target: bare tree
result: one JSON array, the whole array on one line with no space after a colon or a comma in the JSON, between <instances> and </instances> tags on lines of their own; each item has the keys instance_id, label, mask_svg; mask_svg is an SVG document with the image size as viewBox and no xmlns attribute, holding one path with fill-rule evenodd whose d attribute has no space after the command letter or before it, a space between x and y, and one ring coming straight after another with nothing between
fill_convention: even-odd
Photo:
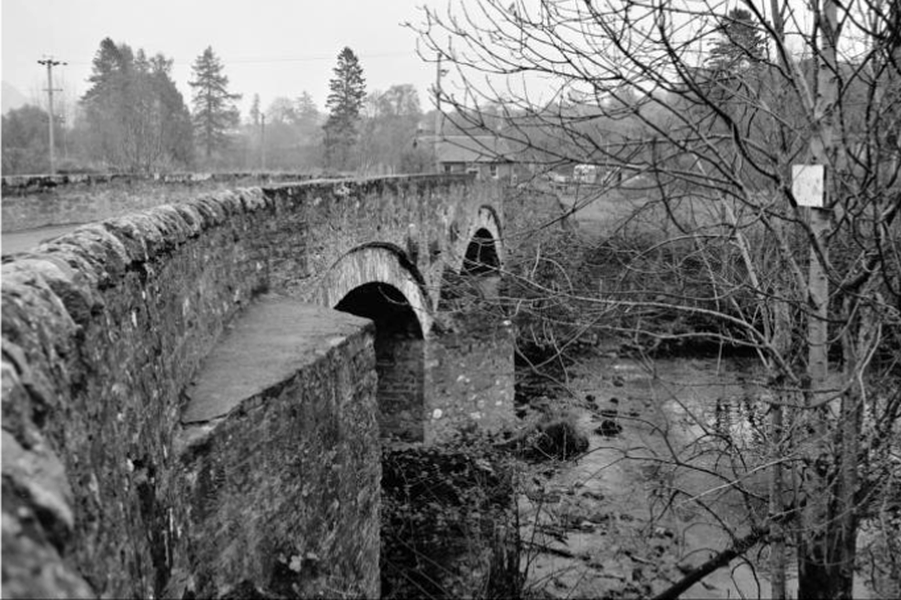
<instances>
[{"instance_id":1,"label":"bare tree","mask_svg":"<svg viewBox=\"0 0 901 600\"><path fill-rule=\"evenodd\" d=\"M670 249L672 258L651 264L648 253L637 253L629 268L637 275L614 296L608 293L578 300L599 307L597 322L610 318L611 307L683 315L666 328L643 329L643 335L666 342L692 335L753 350L769 375L769 392L763 399L773 410L770 463L786 471L774 470L771 513L761 526L767 539L778 542L785 527L795 538L802 598L850 598L859 525L898 503L898 445L901 398L898 391L901 311L901 144L901 11L897 3L863 0L838 6L829 0L805 6L744 0L736 4L710 0L602 0L568 1L478 0L443 12L424 8L424 22L418 26L423 57L452 66L453 73L437 92L447 117L459 129L505 137L534 171L595 165L599 181L575 200L572 209L624 188L649 200L632 219L655 218L666 237L654 247ZM821 164L827 173L823 209L807 209L793 190L792 167L799 164Z\"/></svg>"}]
</instances>

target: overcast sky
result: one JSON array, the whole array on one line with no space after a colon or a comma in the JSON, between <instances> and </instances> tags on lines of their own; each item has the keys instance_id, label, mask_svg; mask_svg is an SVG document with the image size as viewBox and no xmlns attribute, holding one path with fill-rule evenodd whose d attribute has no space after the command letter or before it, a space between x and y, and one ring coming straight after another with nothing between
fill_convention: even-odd
<instances>
[{"instance_id":1,"label":"overcast sky","mask_svg":"<svg viewBox=\"0 0 901 600\"><path fill-rule=\"evenodd\" d=\"M245 115L254 93L259 93L264 109L277 96L295 97L305 90L311 93L319 109L324 109L327 87L339 51L349 45L360 58L369 91L384 90L394 84L411 83L417 88L424 111L430 108L428 89L434 79L435 67L417 58L415 33L400 26L405 21L421 22L421 4L444 5L430 0L255 0L239 2L224 0L2 0L2 78L31 99L46 87L46 69L35 62L47 54L69 64L54 69L55 87L63 87L71 97L84 94L91 71L91 62L103 38L108 37L151 55L161 52L174 61L173 78L188 103L192 61L209 45L223 60L232 92L244 94L240 107Z\"/></svg>"}]
</instances>

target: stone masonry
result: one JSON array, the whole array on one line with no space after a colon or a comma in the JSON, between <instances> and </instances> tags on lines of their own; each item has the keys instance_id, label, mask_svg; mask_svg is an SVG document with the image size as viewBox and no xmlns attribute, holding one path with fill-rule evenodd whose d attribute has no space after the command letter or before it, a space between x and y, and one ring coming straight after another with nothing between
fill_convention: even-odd
<instances>
[{"instance_id":1,"label":"stone masonry","mask_svg":"<svg viewBox=\"0 0 901 600\"><path fill-rule=\"evenodd\" d=\"M487 204L500 216L496 192L464 178L425 176L361 181L318 181L216 192L91 224L37 248L35 252L5 257L2 273L3 505L3 597L166 597L186 590L217 596L241 586L331 586L334 582L321 565L335 565L351 594L366 595L372 590L371 553L363 540L351 550L350 529L337 526L341 520L363 523L355 531L371 531L378 501L347 501L352 479L342 479L335 497L299 484L308 472L327 479L333 475L305 470L333 462L369 481L376 471L358 467L373 450L346 443L353 430L341 410L363 425L368 440L376 419L370 393L372 350L367 327L345 329L351 317L322 317L336 326L343 341L319 358L241 398L238 409L223 415L205 443L185 444L184 416L191 424L191 382L203 381L202 366L255 311L256 299L275 293L298 302L321 302L324 285L348 285L360 277L333 275L355 263L347 257L366 248L391 248L385 259L398 262L406 280L420 287L424 309L434 311L444 272L460 264L471 231ZM451 336L448 349L440 349L441 335L433 335L430 319L423 333L426 389L420 419L440 408L456 422L479 411L479 426L491 426L485 406L494 406L500 423L504 412L494 403L509 391L508 411L512 411L512 355L508 377L500 361L494 368L495 389L482 377L471 377L481 363L466 357L507 351L485 340L471 350L463 338ZM227 545L203 546L216 526L252 542L252 530L269 532L264 562L250 564ZM246 455L255 473L274 475L278 461L294 469L282 487L241 473L238 463ZM274 525L289 501L277 496L299 491L292 501L310 517L306 523ZM248 495L269 521L248 523L237 499ZM321 422L323 431L340 433L312 444L306 423ZM433 380L443 382L439 396L428 387ZM441 394L456 407L437 406ZM297 538L302 535L318 540L316 546Z\"/></svg>"},{"instance_id":2,"label":"stone masonry","mask_svg":"<svg viewBox=\"0 0 901 600\"><path fill-rule=\"evenodd\" d=\"M284 173L186 173L159 175L80 175L8 176L2 178L2 232L10 232L62 224L80 224L116 217L162 205L191 200L201 194L243 187L309 179L309 176Z\"/></svg>"},{"instance_id":3,"label":"stone masonry","mask_svg":"<svg viewBox=\"0 0 901 600\"><path fill-rule=\"evenodd\" d=\"M181 458L184 496L189 499L191 572L174 574L166 593L167 597L214 597L250 588L263 594L297 597L333 596L377 597L379 592L379 494L381 474L376 403L376 382L373 323L350 315L285 298L263 296L248 307L204 361L186 393L188 400L181 419L184 427L175 440L175 453Z\"/></svg>"}]
</instances>

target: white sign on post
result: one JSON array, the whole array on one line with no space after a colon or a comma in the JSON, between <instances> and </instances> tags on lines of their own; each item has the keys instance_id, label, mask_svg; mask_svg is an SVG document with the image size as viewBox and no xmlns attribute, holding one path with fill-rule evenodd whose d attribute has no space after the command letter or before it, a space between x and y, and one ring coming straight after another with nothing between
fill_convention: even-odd
<instances>
[{"instance_id":1,"label":"white sign on post","mask_svg":"<svg viewBox=\"0 0 901 600\"><path fill-rule=\"evenodd\" d=\"M825 188L825 169L824 165L793 165L792 170L792 192L799 206L804 206L821 208L824 206Z\"/></svg>"}]
</instances>

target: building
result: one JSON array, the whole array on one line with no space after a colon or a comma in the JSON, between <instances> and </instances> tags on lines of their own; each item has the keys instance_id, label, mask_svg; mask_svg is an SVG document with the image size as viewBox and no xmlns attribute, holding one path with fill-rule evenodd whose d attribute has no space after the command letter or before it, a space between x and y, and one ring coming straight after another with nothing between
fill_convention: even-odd
<instances>
[{"instance_id":1,"label":"building","mask_svg":"<svg viewBox=\"0 0 901 600\"><path fill-rule=\"evenodd\" d=\"M514 162L510 157L510 153L506 141L495 136L489 135L468 136L464 135L441 136L436 145L436 160L440 173L475 173L480 180L497 179L510 181L515 178Z\"/></svg>"}]
</instances>

